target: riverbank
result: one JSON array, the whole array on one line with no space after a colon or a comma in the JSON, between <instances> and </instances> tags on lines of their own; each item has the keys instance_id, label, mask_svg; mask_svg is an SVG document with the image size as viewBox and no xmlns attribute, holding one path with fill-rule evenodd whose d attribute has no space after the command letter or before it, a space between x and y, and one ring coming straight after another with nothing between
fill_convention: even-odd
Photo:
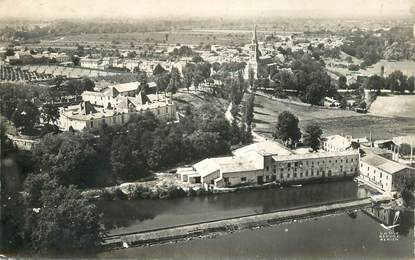
<instances>
[{"instance_id":1,"label":"riverbank","mask_svg":"<svg viewBox=\"0 0 415 260\"><path fill-rule=\"evenodd\" d=\"M318 178L308 180L296 181L291 181L282 183L276 182L272 182L261 184L255 184L238 186L226 188L217 188L206 190L199 184L185 183L180 181L178 177L171 173L161 173L156 175L154 179L146 181L123 183L119 185L95 189L84 190L81 195L90 200L120 200L153 199L167 199L185 197L201 196L224 193L272 189L281 189L292 186L299 187L312 184L345 181L353 179L353 177L335 177L322 179Z\"/></svg>"},{"instance_id":2,"label":"riverbank","mask_svg":"<svg viewBox=\"0 0 415 260\"><path fill-rule=\"evenodd\" d=\"M276 211L268 213L256 214L207 222L203 222L189 225L185 225L149 230L140 232L136 232L107 236L102 244L103 248L107 250L133 246L149 245L175 241L180 240L215 235L246 229L250 229L290 221L296 219L308 218L313 217L351 210L364 208L372 203L370 198L363 198L331 203L325 203L319 206L294 208L289 210Z\"/></svg>"}]
</instances>

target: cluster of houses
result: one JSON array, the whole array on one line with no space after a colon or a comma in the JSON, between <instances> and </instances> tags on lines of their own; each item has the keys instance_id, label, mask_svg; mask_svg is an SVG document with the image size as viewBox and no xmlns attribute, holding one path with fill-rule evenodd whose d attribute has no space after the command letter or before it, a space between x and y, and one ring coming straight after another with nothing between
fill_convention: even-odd
<instances>
[{"instance_id":1,"label":"cluster of houses","mask_svg":"<svg viewBox=\"0 0 415 260\"><path fill-rule=\"evenodd\" d=\"M415 168L395 160L397 156L391 150L390 141L378 142L376 148L373 141L363 138L356 138L334 135L326 138L322 145L322 149L316 152L311 152L306 149L299 149L291 150L276 141L267 140L249 145L233 151L231 156L204 159L191 167L181 168L177 170L178 177L184 182L191 183L199 183L206 189L218 189L243 185L256 185L274 182L294 184L318 181L357 177L358 180L380 192L392 195L397 189L397 180L401 175L410 174L415 174Z\"/></svg>"},{"instance_id":2,"label":"cluster of houses","mask_svg":"<svg viewBox=\"0 0 415 260\"><path fill-rule=\"evenodd\" d=\"M62 131L66 131L70 129L78 130L99 128L103 125L121 125L127 123L132 116L138 114L142 114L146 112L151 112L161 119L169 121L176 119L176 107L172 100L163 95L153 94L147 95L141 87L139 82L131 82L107 87L99 91L85 91L82 95L82 102L79 104L60 108L60 117L58 121L58 125Z\"/></svg>"},{"instance_id":3,"label":"cluster of houses","mask_svg":"<svg viewBox=\"0 0 415 260\"><path fill-rule=\"evenodd\" d=\"M57 63L65 63L72 62L70 56L63 52L59 53L54 52L44 51L40 53L32 53L29 51L20 50L22 51L16 51L13 56L6 56L7 50L0 50L0 60L5 62L6 64L13 65L37 64L50 62Z\"/></svg>"}]
</instances>

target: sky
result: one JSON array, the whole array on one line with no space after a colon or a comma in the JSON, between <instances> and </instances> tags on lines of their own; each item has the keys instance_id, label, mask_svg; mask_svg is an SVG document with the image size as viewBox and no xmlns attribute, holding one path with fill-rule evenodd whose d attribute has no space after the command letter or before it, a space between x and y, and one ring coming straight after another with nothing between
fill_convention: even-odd
<instances>
[{"instance_id":1,"label":"sky","mask_svg":"<svg viewBox=\"0 0 415 260\"><path fill-rule=\"evenodd\" d=\"M411 6L415 4L415 0L0 0L0 16L11 18L49 19L64 18L121 18L176 17L247 17L280 16L294 13L298 15L322 13L335 16L378 15L407 15Z\"/></svg>"}]
</instances>

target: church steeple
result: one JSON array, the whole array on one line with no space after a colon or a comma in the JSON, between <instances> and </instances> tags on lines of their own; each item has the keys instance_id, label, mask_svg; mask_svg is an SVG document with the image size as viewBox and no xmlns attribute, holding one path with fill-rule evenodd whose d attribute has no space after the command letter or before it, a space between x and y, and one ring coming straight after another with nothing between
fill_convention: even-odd
<instances>
[{"instance_id":1,"label":"church steeple","mask_svg":"<svg viewBox=\"0 0 415 260\"><path fill-rule=\"evenodd\" d=\"M246 78L249 78L249 76L251 72L256 80L258 77L258 69L259 57L261 57L261 53L259 50L259 45L258 43L256 26L255 23L253 29L252 41L249 46L249 60L247 64L247 69L246 67L245 72Z\"/></svg>"},{"instance_id":2,"label":"church steeple","mask_svg":"<svg viewBox=\"0 0 415 260\"><path fill-rule=\"evenodd\" d=\"M257 45L258 43L257 39L257 35L256 24L254 24L253 33L252 43Z\"/></svg>"}]
</instances>

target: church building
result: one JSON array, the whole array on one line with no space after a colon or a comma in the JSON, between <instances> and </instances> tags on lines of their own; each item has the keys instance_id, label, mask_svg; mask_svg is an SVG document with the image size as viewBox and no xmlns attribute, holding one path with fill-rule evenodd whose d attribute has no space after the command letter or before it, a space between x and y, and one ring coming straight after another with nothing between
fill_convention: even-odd
<instances>
[{"instance_id":1,"label":"church building","mask_svg":"<svg viewBox=\"0 0 415 260\"><path fill-rule=\"evenodd\" d=\"M268 77L269 72L268 65L273 63L272 58L268 55L264 55L264 57L259 49L259 42L258 44L256 25L254 25L253 33L253 37L250 45L249 46L249 60L247 63L245 71L245 78L248 79L250 78L250 74L252 73L254 78L255 79Z\"/></svg>"}]
</instances>

